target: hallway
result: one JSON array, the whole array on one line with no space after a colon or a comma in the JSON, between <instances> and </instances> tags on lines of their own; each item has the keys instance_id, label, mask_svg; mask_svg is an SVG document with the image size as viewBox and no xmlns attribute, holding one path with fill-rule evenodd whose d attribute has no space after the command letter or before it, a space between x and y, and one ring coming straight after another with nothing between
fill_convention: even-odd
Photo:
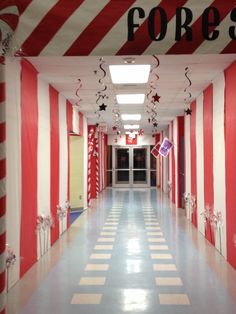
<instances>
[{"instance_id":1,"label":"hallway","mask_svg":"<svg viewBox=\"0 0 236 314\"><path fill-rule=\"evenodd\" d=\"M100 198L94 202L93 206L82 214L60 238L44 257L40 259L8 293L7 308L7 314L19 313L23 314L80 313L85 314L126 313L196 314L200 313L229 314L235 313L236 303L236 272L204 237L195 228L187 219L182 209L176 210L175 206L171 204L166 195L155 189L143 189L108 189L100 194Z\"/></svg>"}]
</instances>

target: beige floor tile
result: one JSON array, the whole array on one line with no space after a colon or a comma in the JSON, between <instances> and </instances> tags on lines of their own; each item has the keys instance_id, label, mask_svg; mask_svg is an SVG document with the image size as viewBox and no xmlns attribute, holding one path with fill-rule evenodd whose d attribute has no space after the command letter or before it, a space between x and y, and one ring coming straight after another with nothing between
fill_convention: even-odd
<instances>
[{"instance_id":1,"label":"beige floor tile","mask_svg":"<svg viewBox=\"0 0 236 314\"><path fill-rule=\"evenodd\" d=\"M111 259L111 254L91 254L90 257L90 259Z\"/></svg>"},{"instance_id":2,"label":"beige floor tile","mask_svg":"<svg viewBox=\"0 0 236 314\"><path fill-rule=\"evenodd\" d=\"M107 271L109 268L109 264L87 264L85 268L85 271Z\"/></svg>"},{"instance_id":3,"label":"beige floor tile","mask_svg":"<svg viewBox=\"0 0 236 314\"><path fill-rule=\"evenodd\" d=\"M177 268L175 264L153 264L153 270L156 271L177 271Z\"/></svg>"},{"instance_id":4,"label":"beige floor tile","mask_svg":"<svg viewBox=\"0 0 236 314\"><path fill-rule=\"evenodd\" d=\"M172 259L173 258L171 254L151 254L151 258L154 259Z\"/></svg>"},{"instance_id":5,"label":"beige floor tile","mask_svg":"<svg viewBox=\"0 0 236 314\"><path fill-rule=\"evenodd\" d=\"M95 245L94 249L97 250L112 250L113 249L113 245Z\"/></svg>"},{"instance_id":6,"label":"beige floor tile","mask_svg":"<svg viewBox=\"0 0 236 314\"><path fill-rule=\"evenodd\" d=\"M107 218L106 221L113 222L117 222L121 219L117 218Z\"/></svg>"},{"instance_id":7,"label":"beige floor tile","mask_svg":"<svg viewBox=\"0 0 236 314\"><path fill-rule=\"evenodd\" d=\"M115 236L116 234L116 232L115 232L103 231L105 232L101 232L100 235L105 236L109 235L110 236Z\"/></svg>"},{"instance_id":8,"label":"beige floor tile","mask_svg":"<svg viewBox=\"0 0 236 314\"><path fill-rule=\"evenodd\" d=\"M163 236L163 233L161 232L147 232L147 235L150 236Z\"/></svg>"},{"instance_id":9,"label":"beige floor tile","mask_svg":"<svg viewBox=\"0 0 236 314\"><path fill-rule=\"evenodd\" d=\"M111 226L107 226L103 227L103 230L117 230L117 227Z\"/></svg>"},{"instance_id":10,"label":"beige floor tile","mask_svg":"<svg viewBox=\"0 0 236 314\"><path fill-rule=\"evenodd\" d=\"M106 278L104 277L82 277L80 280L79 285L103 285L105 284Z\"/></svg>"},{"instance_id":11,"label":"beige floor tile","mask_svg":"<svg viewBox=\"0 0 236 314\"><path fill-rule=\"evenodd\" d=\"M97 242L114 242L115 240L115 238L109 238L101 237L103 238L98 238Z\"/></svg>"},{"instance_id":12,"label":"beige floor tile","mask_svg":"<svg viewBox=\"0 0 236 314\"><path fill-rule=\"evenodd\" d=\"M160 304L167 305L189 305L190 303L188 296L185 294L159 294L159 300Z\"/></svg>"},{"instance_id":13,"label":"beige floor tile","mask_svg":"<svg viewBox=\"0 0 236 314\"><path fill-rule=\"evenodd\" d=\"M177 277L157 277L155 278L156 284L156 285L161 286L181 286L183 285L182 282L181 278Z\"/></svg>"},{"instance_id":14,"label":"beige floor tile","mask_svg":"<svg viewBox=\"0 0 236 314\"><path fill-rule=\"evenodd\" d=\"M148 222L157 222L159 221L155 218L152 218L148 217L143 219L145 220L143 221Z\"/></svg>"},{"instance_id":15,"label":"beige floor tile","mask_svg":"<svg viewBox=\"0 0 236 314\"><path fill-rule=\"evenodd\" d=\"M154 227L150 226L146 226L146 230L161 230L161 228L159 227L152 226Z\"/></svg>"},{"instance_id":16,"label":"beige floor tile","mask_svg":"<svg viewBox=\"0 0 236 314\"><path fill-rule=\"evenodd\" d=\"M153 244L153 242L158 243L162 243L167 241L163 238L148 238L148 242L152 242Z\"/></svg>"},{"instance_id":17,"label":"beige floor tile","mask_svg":"<svg viewBox=\"0 0 236 314\"><path fill-rule=\"evenodd\" d=\"M102 295L103 294L74 294L71 301L71 304L99 304L101 303Z\"/></svg>"},{"instance_id":18,"label":"beige floor tile","mask_svg":"<svg viewBox=\"0 0 236 314\"><path fill-rule=\"evenodd\" d=\"M149 249L152 250L168 250L169 249L167 245L149 245Z\"/></svg>"}]
</instances>

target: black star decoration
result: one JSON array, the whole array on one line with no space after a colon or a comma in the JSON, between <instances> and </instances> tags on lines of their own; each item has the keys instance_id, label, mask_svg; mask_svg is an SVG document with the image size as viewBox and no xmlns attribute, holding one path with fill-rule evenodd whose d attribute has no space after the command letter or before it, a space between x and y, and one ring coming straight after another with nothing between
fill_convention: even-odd
<instances>
[{"instance_id":1,"label":"black star decoration","mask_svg":"<svg viewBox=\"0 0 236 314\"><path fill-rule=\"evenodd\" d=\"M155 122L154 124L153 122L153 127L157 127L158 125L159 124Z\"/></svg>"},{"instance_id":2,"label":"black star decoration","mask_svg":"<svg viewBox=\"0 0 236 314\"><path fill-rule=\"evenodd\" d=\"M186 116L187 115L191 115L192 111L190 108L189 108L185 109Z\"/></svg>"},{"instance_id":3,"label":"black star decoration","mask_svg":"<svg viewBox=\"0 0 236 314\"><path fill-rule=\"evenodd\" d=\"M152 96L154 102L159 102L159 101L161 97L156 93L154 96Z\"/></svg>"},{"instance_id":4,"label":"black star decoration","mask_svg":"<svg viewBox=\"0 0 236 314\"><path fill-rule=\"evenodd\" d=\"M99 106L99 111L106 111L107 104L106 106L103 102L103 104Z\"/></svg>"}]
</instances>

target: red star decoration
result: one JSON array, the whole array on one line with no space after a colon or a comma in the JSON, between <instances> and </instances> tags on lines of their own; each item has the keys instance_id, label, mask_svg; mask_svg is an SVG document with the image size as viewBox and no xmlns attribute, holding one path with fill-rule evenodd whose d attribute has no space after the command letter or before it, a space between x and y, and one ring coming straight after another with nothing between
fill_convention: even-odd
<instances>
[{"instance_id":1,"label":"red star decoration","mask_svg":"<svg viewBox=\"0 0 236 314\"><path fill-rule=\"evenodd\" d=\"M117 129L116 125L115 127L114 125L112 128L113 131L116 131Z\"/></svg>"},{"instance_id":2,"label":"red star decoration","mask_svg":"<svg viewBox=\"0 0 236 314\"><path fill-rule=\"evenodd\" d=\"M154 96L152 96L154 102L159 102L159 101L161 97L156 93Z\"/></svg>"}]
</instances>

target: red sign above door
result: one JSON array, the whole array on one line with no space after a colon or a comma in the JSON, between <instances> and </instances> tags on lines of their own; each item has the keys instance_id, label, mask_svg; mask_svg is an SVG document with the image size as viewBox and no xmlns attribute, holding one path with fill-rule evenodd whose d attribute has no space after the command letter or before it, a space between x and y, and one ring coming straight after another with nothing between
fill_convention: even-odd
<instances>
[{"instance_id":1,"label":"red sign above door","mask_svg":"<svg viewBox=\"0 0 236 314\"><path fill-rule=\"evenodd\" d=\"M136 137L130 137L127 133L126 135L126 145L137 145L137 135L134 136Z\"/></svg>"}]
</instances>

